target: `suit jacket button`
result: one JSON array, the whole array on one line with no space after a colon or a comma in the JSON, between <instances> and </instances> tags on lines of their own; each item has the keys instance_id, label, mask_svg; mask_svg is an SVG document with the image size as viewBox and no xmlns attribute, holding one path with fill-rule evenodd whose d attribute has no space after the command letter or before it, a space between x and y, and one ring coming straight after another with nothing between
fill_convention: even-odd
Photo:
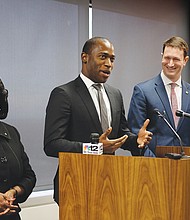
<instances>
[{"instance_id":1,"label":"suit jacket button","mask_svg":"<svg viewBox=\"0 0 190 220\"><path fill-rule=\"evenodd\" d=\"M7 161L7 160L6 156L2 157L0 159L2 163L6 163Z\"/></svg>"}]
</instances>

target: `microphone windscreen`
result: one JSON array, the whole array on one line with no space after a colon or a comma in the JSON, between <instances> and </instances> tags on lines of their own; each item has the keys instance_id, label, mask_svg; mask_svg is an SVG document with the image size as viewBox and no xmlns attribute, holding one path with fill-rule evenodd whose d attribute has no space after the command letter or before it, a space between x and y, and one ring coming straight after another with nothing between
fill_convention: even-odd
<instances>
[{"instance_id":1,"label":"microphone windscreen","mask_svg":"<svg viewBox=\"0 0 190 220\"><path fill-rule=\"evenodd\" d=\"M155 112L153 113L160 114L160 112L159 111L156 107L153 111Z\"/></svg>"},{"instance_id":2,"label":"microphone windscreen","mask_svg":"<svg viewBox=\"0 0 190 220\"><path fill-rule=\"evenodd\" d=\"M176 110L176 114L175 112L176 116L181 117L183 116L183 111L179 110Z\"/></svg>"}]
</instances>

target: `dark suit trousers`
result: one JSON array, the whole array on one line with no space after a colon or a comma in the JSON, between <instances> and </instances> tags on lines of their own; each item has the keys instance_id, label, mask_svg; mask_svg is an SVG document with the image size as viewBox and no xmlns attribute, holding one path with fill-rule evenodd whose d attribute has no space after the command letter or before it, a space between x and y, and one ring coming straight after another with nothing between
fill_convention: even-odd
<instances>
[{"instance_id":1,"label":"dark suit trousers","mask_svg":"<svg viewBox=\"0 0 190 220\"><path fill-rule=\"evenodd\" d=\"M0 220L21 220L21 219L18 213L17 214L4 216L0 216Z\"/></svg>"}]
</instances>

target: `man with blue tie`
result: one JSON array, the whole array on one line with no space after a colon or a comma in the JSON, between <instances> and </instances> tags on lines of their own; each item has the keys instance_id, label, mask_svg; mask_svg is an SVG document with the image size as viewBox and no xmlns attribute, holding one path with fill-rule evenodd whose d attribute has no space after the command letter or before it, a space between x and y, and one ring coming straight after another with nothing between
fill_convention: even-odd
<instances>
[{"instance_id":1,"label":"man with blue tie","mask_svg":"<svg viewBox=\"0 0 190 220\"><path fill-rule=\"evenodd\" d=\"M145 119L149 117L150 121L148 128L153 134L152 142L148 144L145 152L144 153L145 156L155 156L156 146L180 146L180 142L179 139L169 127L155 112L156 109L163 114L166 119L180 136L184 146L190 146L190 119L186 118L180 118L176 117L176 110L179 109L190 113L190 84L182 80L182 71L189 59L188 52L188 46L184 39L178 36L174 36L164 42L162 53L162 69L160 74L149 80L140 83L135 86L131 100L128 115L129 126L134 134L136 133L142 125Z\"/></svg>"}]
</instances>

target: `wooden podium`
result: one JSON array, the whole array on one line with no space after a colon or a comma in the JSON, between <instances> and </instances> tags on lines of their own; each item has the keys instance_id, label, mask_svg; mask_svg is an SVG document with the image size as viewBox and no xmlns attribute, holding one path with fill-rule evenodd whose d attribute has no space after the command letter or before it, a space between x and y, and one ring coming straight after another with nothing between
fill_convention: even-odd
<instances>
[{"instance_id":1,"label":"wooden podium","mask_svg":"<svg viewBox=\"0 0 190 220\"><path fill-rule=\"evenodd\" d=\"M163 158L164 157L166 153L176 153L180 154L181 152L181 146L157 146L156 149L156 153L157 157ZM190 155L190 146L188 147L183 147L183 150L186 155Z\"/></svg>"},{"instance_id":2,"label":"wooden podium","mask_svg":"<svg viewBox=\"0 0 190 220\"><path fill-rule=\"evenodd\" d=\"M153 158L124 156L102 155L87 155L72 153L60 153L59 158L59 212L60 220L190 220L190 159L173 160L166 158Z\"/></svg>"}]
</instances>

